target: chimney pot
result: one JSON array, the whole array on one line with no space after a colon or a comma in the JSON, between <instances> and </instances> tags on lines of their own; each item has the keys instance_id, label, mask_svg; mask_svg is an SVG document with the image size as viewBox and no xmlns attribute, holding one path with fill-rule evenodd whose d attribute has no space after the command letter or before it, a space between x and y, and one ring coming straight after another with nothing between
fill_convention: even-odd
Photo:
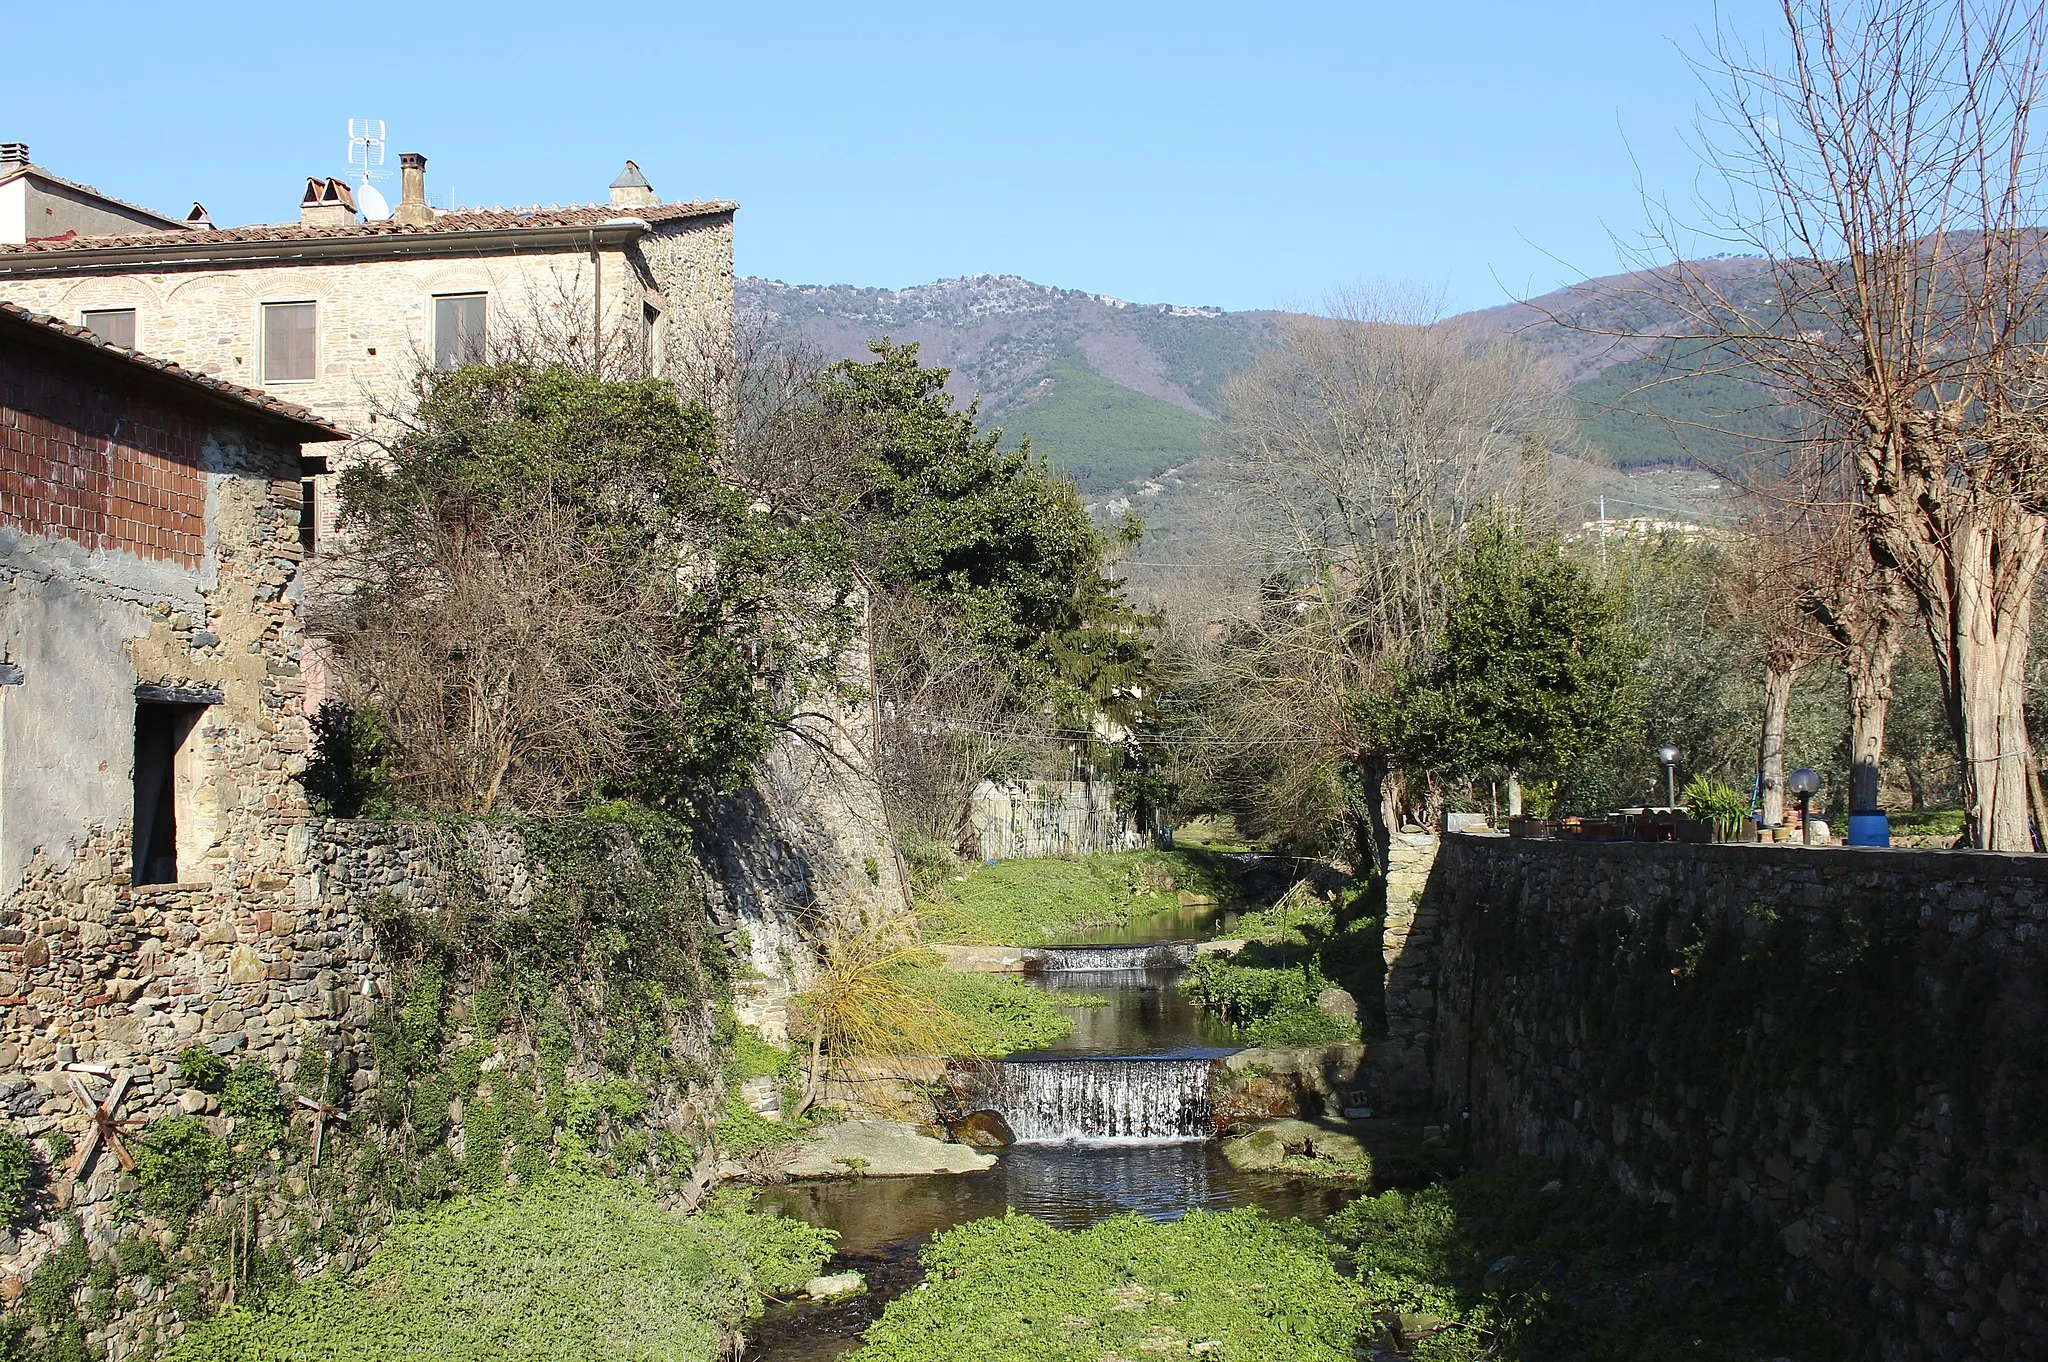
<instances>
[{"instance_id":1,"label":"chimney pot","mask_svg":"<svg viewBox=\"0 0 2048 1362\"><path fill-rule=\"evenodd\" d=\"M9 173L30 164L29 147L25 142L0 142L0 173Z\"/></svg>"},{"instance_id":2,"label":"chimney pot","mask_svg":"<svg viewBox=\"0 0 2048 1362\"><path fill-rule=\"evenodd\" d=\"M427 159L423 154L412 152L400 153L401 177L401 200L393 213L392 220L398 225L407 227L428 226L434 222L434 212L427 202L425 183Z\"/></svg>"},{"instance_id":3,"label":"chimney pot","mask_svg":"<svg viewBox=\"0 0 2048 1362\"><path fill-rule=\"evenodd\" d=\"M628 160L622 172L610 187L610 205L614 208L626 208L659 206L660 199L635 162Z\"/></svg>"},{"instance_id":4,"label":"chimney pot","mask_svg":"<svg viewBox=\"0 0 2048 1362\"><path fill-rule=\"evenodd\" d=\"M355 225L357 211L352 189L342 180L331 177L308 177L301 202L301 224L310 227L346 227Z\"/></svg>"}]
</instances>

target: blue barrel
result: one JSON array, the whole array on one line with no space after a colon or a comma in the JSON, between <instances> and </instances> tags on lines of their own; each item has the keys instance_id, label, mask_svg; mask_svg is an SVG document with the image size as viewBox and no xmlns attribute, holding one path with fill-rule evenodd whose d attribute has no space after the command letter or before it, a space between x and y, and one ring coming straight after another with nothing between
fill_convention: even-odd
<instances>
[{"instance_id":1,"label":"blue barrel","mask_svg":"<svg viewBox=\"0 0 2048 1362\"><path fill-rule=\"evenodd\" d=\"M1887 847L1891 846L1888 816L1880 811L1865 812L1851 812L1848 821L1846 844L1850 846L1875 847Z\"/></svg>"}]
</instances>

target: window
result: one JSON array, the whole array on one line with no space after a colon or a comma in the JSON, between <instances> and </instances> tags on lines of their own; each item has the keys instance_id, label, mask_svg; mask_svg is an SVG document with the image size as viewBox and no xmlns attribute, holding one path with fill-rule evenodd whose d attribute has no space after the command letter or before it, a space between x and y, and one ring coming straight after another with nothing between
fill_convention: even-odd
<instances>
[{"instance_id":1,"label":"window","mask_svg":"<svg viewBox=\"0 0 2048 1362\"><path fill-rule=\"evenodd\" d=\"M84 321L87 328L102 341L132 349L136 342L136 311L132 309L107 309L84 312Z\"/></svg>"},{"instance_id":2,"label":"window","mask_svg":"<svg viewBox=\"0 0 2048 1362\"><path fill-rule=\"evenodd\" d=\"M301 481L301 503L299 519L299 538L304 556L309 559L315 555L317 535L317 480L311 477L303 477Z\"/></svg>"},{"instance_id":3,"label":"window","mask_svg":"<svg viewBox=\"0 0 2048 1362\"><path fill-rule=\"evenodd\" d=\"M434 300L434 348L435 368L444 370L483 362L485 357L486 311L486 295L482 294L436 296Z\"/></svg>"},{"instance_id":4,"label":"window","mask_svg":"<svg viewBox=\"0 0 2048 1362\"><path fill-rule=\"evenodd\" d=\"M641 335L641 360L643 376L652 377L656 375L657 335L657 326L660 319L660 311L653 304L643 304Z\"/></svg>"},{"instance_id":5,"label":"window","mask_svg":"<svg viewBox=\"0 0 2048 1362\"><path fill-rule=\"evenodd\" d=\"M189 740L206 706L198 704L140 700L136 707L134 769L134 861L132 884L176 884L180 879L179 810L191 787Z\"/></svg>"},{"instance_id":6,"label":"window","mask_svg":"<svg viewBox=\"0 0 2048 1362\"><path fill-rule=\"evenodd\" d=\"M317 307L313 302L264 304L263 363L263 381L270 382L312 381L316 376Z\"/></svg>"}]
</instances>

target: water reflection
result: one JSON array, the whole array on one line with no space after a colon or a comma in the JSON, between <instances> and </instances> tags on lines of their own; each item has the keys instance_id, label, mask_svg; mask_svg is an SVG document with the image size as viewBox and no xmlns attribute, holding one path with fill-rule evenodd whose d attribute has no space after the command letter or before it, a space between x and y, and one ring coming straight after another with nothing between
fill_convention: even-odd
<instances>
[{"instance_id":1,"label":"water reflection","mask_svg":"<svg viewBox=\"0 0 2048 1362\"><path fill-rule=\"evenodd\" d=\"M1186 1057L1220 1055L1242 1046L1228 1027L1193 1005L1178 989L1181 970L1133 971L1069 971L1029 976L1031 984L1057 997L1062 992L1092 994L1109 998L1107 1006L1065 1008L1074 1021L1074 1032L1054 1045L1015 1058L1133 1054Z\"/></svg>"},{"instance_id":2,"label":"water reflection","mask_svg":"<svg viewBox=\"0 0 2048 1362\"><path fill-rule=\"evenodd\" d=\"M1082 931L1058 942L1043 943L1049 945L1085 945L1134 944L1167 941L1203 940L1228 935L1240 915L1237 911L1214 905L1180 908L1130 919L1114 925Z\"/></svg>"}]
</instances>

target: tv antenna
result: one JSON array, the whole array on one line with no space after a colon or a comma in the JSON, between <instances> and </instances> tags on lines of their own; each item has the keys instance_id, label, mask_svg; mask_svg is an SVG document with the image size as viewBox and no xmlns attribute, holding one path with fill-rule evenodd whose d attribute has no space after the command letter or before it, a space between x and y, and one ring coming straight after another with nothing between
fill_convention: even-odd
<instances>
[{"instance_id":1,"label":"tv antenna","mask_svg":"<svg viewBox=\"0 0 2048 1362\"><path fill-rule=\"evenodd\" d=\"M392 215L392 210L382 194L370 182L380 174L385 158L386 133L383 119L348 119L348 165L359 181L356 193L358 205L367 221L387 221Z\"/></svg>"}]
</instances>

